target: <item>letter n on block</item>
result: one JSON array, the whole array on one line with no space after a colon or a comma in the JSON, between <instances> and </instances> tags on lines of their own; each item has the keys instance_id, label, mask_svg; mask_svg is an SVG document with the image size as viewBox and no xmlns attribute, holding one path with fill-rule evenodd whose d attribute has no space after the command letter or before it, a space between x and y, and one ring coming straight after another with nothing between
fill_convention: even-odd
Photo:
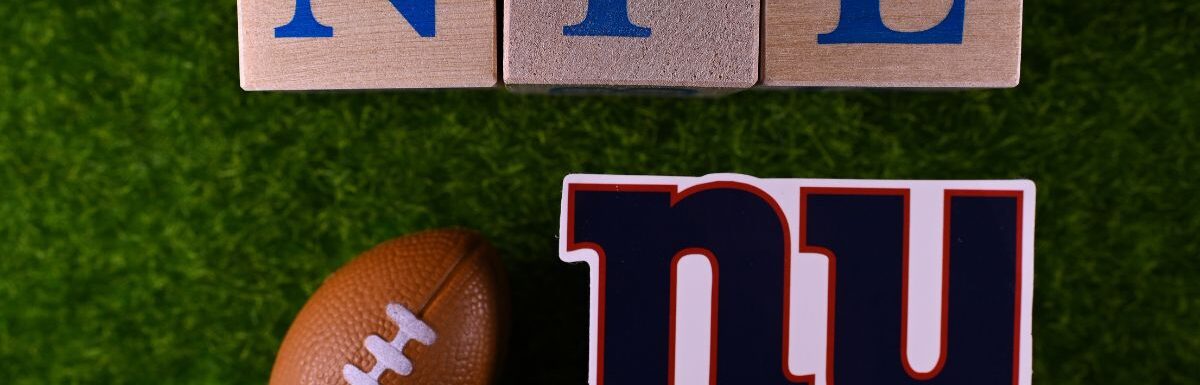
<instances>
[{"instance_id":1,"label":"letter n on block","mask_svg":"<svg viewBox=\"0 0 1200 385\"><path fill-rule=\"evenodd\" d=\"M995 88L1014 87L1019 83L1022 21L1022 0L764 0L763 87L892 87L915 88Z\"/></svg>"},{"instance_id":2,"label":"letter n on block","mask_svg":"<svg viewBox=\"0 0 1200 385\"><path fill-rule=\"evenodd\" d=\"M517 91L563 94L580 93L609 93L675 95L726 93L754 86L758 79L761 4L756 0L505 0L503 69L505 86Z\"/></svg>"},{"instance_id":3,"label":"letter n on block","mask_svg":"<svg viewBox=\"0 0 1200 385\"><path fill-rule=\"evenodd\" d=\"M499 81L496 66L496 0L238 0L240 82L244 90L305 90L492 87Z\"/></svg>"}]
</instances>

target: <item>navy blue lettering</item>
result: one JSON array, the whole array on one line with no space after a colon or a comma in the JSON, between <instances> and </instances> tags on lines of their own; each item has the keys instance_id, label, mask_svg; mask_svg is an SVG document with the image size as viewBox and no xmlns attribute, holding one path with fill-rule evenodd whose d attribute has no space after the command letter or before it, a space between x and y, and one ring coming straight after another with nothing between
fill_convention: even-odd
<instances>
[{"instance_id":1,"label":"navy blue lettering","mask_svg":"<svg viewBox=\"0 0 1200 385\"><path fill-rule=\"evenodd\" d=\"M781 385L790 383L783 372L784 289L789 236L781 213L769 197L741 187L723 185L685 195L673 204L674 191L649 191L635 187L599 191L573 190L573 228L568 229L572 244L592 243L602 251L602 319L600 382L611 384L665 383L668 379L670 323L669 319L671 263L674 256L687 248L699 248L711 252L719 267L716 376L719 384Z\"/></svg>"},{"instance_id":2,"label":"navy blue lettering","mask_svg":"<svg viewBox=\"0 0 1200 385\"><path fill-rule=\"evenodd\" d=\"M944 366L924 380L914 379L904 368L901 356L902 283L908 203L905 194L873 194L850 192L812 192L803 196L801 248L814 247L826 249L832 254L833 278L836 283L833 304L832 365L828 384L851 385L898 384L947 385L954 384L1013 385L1016 320L1014 316L1020 279L1018 273L1019 197L947 195L947 228L948 294Z\"/></svg>"}]
</instances>

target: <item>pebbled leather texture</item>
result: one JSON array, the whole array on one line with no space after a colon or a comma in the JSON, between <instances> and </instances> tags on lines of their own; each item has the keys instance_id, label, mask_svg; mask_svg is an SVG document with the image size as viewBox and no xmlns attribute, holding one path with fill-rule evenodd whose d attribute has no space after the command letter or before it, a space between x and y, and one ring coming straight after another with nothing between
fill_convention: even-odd
<instances>
[{"instance_id":1,"label":"pebbled leather texture","mask_svg":"<svg viewBox=\"0 0 1200 385\"><path fill-rule=\"evenodd\" d=\"M362 254L327 278L300 311L284 338L271 373L270 385L345 385L342 368L348 363L368 372L377 361L364 346L364 339L373 334L390 341L399 329L385 311L388 304L398 302L436 331L436 341L428 347L414 341L405 345L402 353L412 361L414 371L406 377L387 370L379 378L380 385L489 384L496 378L502 348L506 342L508 301L502 266L493 248L475 232L454 229L425 231L385 242Z\"/></svg>"}]
</instances>

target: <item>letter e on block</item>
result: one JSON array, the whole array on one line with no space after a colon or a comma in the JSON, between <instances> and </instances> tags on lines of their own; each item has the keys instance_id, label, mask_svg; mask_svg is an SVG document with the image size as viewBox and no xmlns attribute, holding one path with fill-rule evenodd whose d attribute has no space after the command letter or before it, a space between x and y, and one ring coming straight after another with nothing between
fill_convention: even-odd
<instances>
[{"instance_id":1,"label":"letter e on block","mask_svg":"<svg viewBox=\"0 0 1200 385\"><path fill-rule=\"evenodd\" d=\"M239 63L242 88L249 91L270 90L402 89L407 88L474 88L495 86L498 80L497 65L496 0L238 0Z\"/></svg>"},{"instance_id":2,"label":"letter e on block","mask_svg":"<svg viewBox=\"0 0 1200 385\"><path fill-rule=\"evenodd\" d=\"M891 87L914 88L1003 88L1015 86L1019 83L1023 0L764 0L763 87Z\"/></svg>"}]
</instances>

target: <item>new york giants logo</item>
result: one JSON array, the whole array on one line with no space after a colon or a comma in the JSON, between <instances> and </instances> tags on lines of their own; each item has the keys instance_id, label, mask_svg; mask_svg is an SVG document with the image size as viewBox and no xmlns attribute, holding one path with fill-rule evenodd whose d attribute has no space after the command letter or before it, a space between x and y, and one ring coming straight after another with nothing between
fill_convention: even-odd
<instances>
[{"instance_id":1,"label":"new york giants logo","mask_svg":"<svg viewBox=\"0 0 1200 385\"><path fill-rule=\"evenodd\" d=\"M364 341L364 345L377 362L370 371L366 372L351 364L343 365L343 377L350 385L378 385L378 380L387 369L404 376L411 374L414 365L403 353L404 347L411 339L425 345L430 345L436 341L436 332L403 306L398 304L389 304L386 310L389 317L398 326L398 330L394 338L389 342L376 335L370 335Z\"/></svg>"},{"instance_id":2,"label":"new york giants logo","mask_svg":"<svg viewBox=\"0 0 1200 385\"><path fill-rule=\"evenodd\" d=\"M1028 385L1031 377L1031 337L1033 185L1027 181L884 181L757 179L739 175L720 175L698 178L571 175L565 179L559 254L564 261L591 264L591 384L838 384L842 385L939 384Z\"/></svg>"}]
</instances>

